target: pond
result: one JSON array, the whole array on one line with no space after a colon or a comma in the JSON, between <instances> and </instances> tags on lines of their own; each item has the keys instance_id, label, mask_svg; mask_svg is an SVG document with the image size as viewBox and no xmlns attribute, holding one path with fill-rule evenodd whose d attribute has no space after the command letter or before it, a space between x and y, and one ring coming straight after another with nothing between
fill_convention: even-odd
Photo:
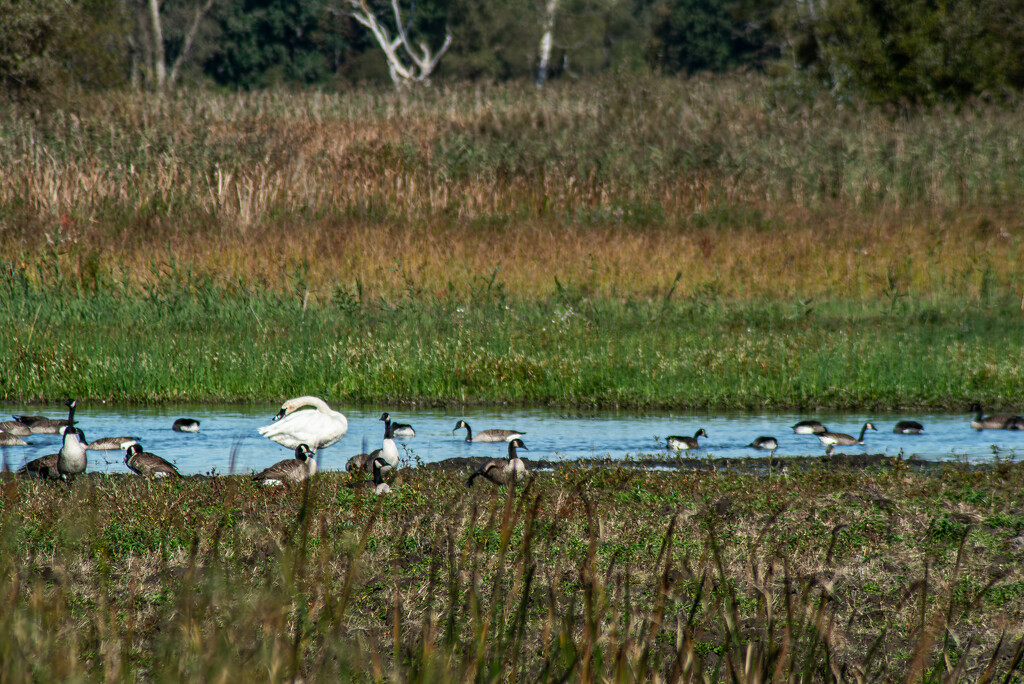
<instances>
[{"instance_id":1,"label":"pond","mask_svg":"<svg viewBox=\"0 0 1024 684\"><path fill-rule=\"evenodd\" d=\"M997 452L1002 459L1024 453L1024 431L988 430L981 432L970 429L971 414L802 414L786 413L644 412L617 410L575 412L557 409L489 407L438 409L406 409L336 406L349 419L349 431L339 443L320 451L318 462L322 469L344 469L349 456L379 447L384 432L379 413L388 409L395 421L413 424L417 436L399 441L400 451L410 464L434 462L453 457L505 455L505 444L465 443L465 431L451 432L457 420L463 417L476 432L489 428L509 428L523 431L527 458L554 460L671 454L664 445L667 435L692 435L702 427L709 434L698 450L686 452L687 457L745 458L766 456L766 452L746 447L759 435L775 436L780 444L776 456L819 456L825 452L815 436L794 434L790 427L801 419L815 418L832 430L857 436L864 421L871 420L879 431L867 433L865 446L840 447L839 452L916 456L926 460L993 461ZM75 420L89 441L108 436L137 436L146 450L174 462L183 474L229 473L232 449L237 445L236 473L254 472L291 455L291 451L258 435L257 428L270 422L280 405L224 405L194 404L147 407L114 407L80 401ZM10 447L3 450L12 469L33 458L57 451L61 440L57 435L31 435L28 447ZM89 451L89 471L127 472L121 451ZM0 405L1 416L21 413L64 418L67 409L58 404L47 406ZM892 427L902 418L923 422L926 433L916 436L893 434ZM172 432L172 422L181 416L200 420L199 434Z\"/></svg>"}]
</instances>

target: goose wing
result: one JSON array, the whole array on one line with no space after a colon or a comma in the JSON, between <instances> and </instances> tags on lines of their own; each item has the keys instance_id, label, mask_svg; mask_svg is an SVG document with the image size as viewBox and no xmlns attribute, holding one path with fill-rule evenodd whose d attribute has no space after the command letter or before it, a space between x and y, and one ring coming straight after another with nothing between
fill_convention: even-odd
<instances>
[{"instance_id":1,"label":"goose wing","mask_svg":"<svg viewBox=\"0 0 1024 684\"><path fill-rule=\"evenodd\" d=\"M307 477L308 473L308 469L304 462L294 458L281 461L265 469L252 477L255 481L268 482L274 481L289 484L297 484Z\"/></svg>"},{"instance_id":2,"label":"goose wing","mask_svg":"<svg viewBox=\"0 0 1024 684\"><path fill-rule=\"evenodd\" d=\"M55 453L40 457L28 462L17 470L17 474L21 474L39 477L45 479L55 479L60 477L57 467L59 455Z\"/></svg>"}]
</instances>

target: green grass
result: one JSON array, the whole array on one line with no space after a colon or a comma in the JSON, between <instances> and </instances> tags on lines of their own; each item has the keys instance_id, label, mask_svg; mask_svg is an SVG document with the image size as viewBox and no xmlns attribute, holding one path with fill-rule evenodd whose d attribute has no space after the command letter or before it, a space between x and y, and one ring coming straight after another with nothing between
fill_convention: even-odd
<instances>
[{"instance_id":1,"label":"green grass","mask_svg":"<svg viewBox=\"0 0 1024 684\"><path fill-rule=\"evenodd\" d=\"M768 478L737 470L652 472L624 467L567 467L541 475L509 497L503 489L464 486L465 473L426 467L402 471L392 494L379 500L366 489L350 489L344 473L319 475L308 490L262 491L241 477L191 478L172 483L151 483L135 477L88 475L72 486L6 480L0 515L0 676L4 681L216 679L402 681L709 681L904 681L1018 681L1024 619L1018 537L1024 524L1024 467L1009 462L983 468L949 466L921 473L898 461L865 470L793 461L786 476ZM985 492L984 503L969 503L969 492Z\"/></svg>"},{"instance_id":2,"label":"green grass","mask_svg":"<svg viewBox=\"0 0 1024 684\"><path fill-rule=\"evenodd\" d=\"M564 286L560 297L537 301L484 290L467 299L412 293L390 299L347 296L326 304L306 302L298 293L279 294L245 287L223 288L204 281L164 277L143 293L116 286L91 292L71 287L38 288L13 278L0 283L6 290L0 302L0 399L10 401L74 397L129 402L204 401L264 401L311 393L344 402L510 403L601 407L771 409L806 407L889 410L910 407L964 410L973 401L1009 407L1023 403L1024 319L1015 302L918 303L904 298L894 308L887 304L729 301L718 297L682 300L612 299L588 296Z\"/></svg>"}]
</instances>

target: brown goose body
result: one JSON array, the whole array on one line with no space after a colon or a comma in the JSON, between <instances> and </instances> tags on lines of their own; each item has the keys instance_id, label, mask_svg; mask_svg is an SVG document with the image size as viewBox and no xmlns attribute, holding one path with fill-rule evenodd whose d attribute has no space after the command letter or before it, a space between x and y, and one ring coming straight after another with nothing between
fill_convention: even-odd
<instances>
[{"instance_id":1,"label":"brown goose body","mask_svg":"<svg viewBox=\"0 0 1024 684\"><path fill-rule=\"evenodd\" d=\"M823 433L827 431L826 427L820 422L816 420L805 420L797 423L791 427L795 434L816 434Z\"/></svg>"},{"instance_id":2,"label":"brown goose body","mask_svg":"<svg viewBox=\"0 0 1024 684\"><path fill-rule=\"evenodd\" d=\"M288 486L292 486L300 484L317 472L317 465L313 453L306 444L299 444L295 449L295 458L281 461L254 475L252 480L270 485L282 484Z\"/></svg>"},{"instance_id":3,"label":"brown goose body","mask_svg":"<svg viewBox=\"0 0 1024 684\"><path fill-rule=\"evenodd\" d=\"M16 471L17 474L38 477L42 479L60 479L60 474L57 469L58 453L52 453L29 461Z\"/></svg>"},{"instance_id":4,"label":"brown goose body","mask_svg":"<svg viewBox=\"0 0 1024 684\"><path fill-rule=\"evenodd\" d=\"M0 446L26 446L29 444L20 437L5 430L0 430Z\"/></svg>"},{"instance_id":5,"label":"brown goose body","mask_svg":"<svg viewBox=\"0 0 1024 684\"><path fill-rule=\"evenodd\" d=\"M868 429L877 430L871 422L866 422L862 427L859 437L856 438L850 435L844 433L828 432L821 433L817 435L820 441L823 446L836 445L842 445L847 446L864 444L864 435Z\"/></svg>"},{"instance_id":6,"label":"brown goose body","mask_svg":"<svg viewBox=\"0 0 1024 684\"><path fill-rule=\"evenodd\" d=\"M90 450L118 450L128 448L130 442L137 442L139 438L130 436L124 436L120 437L106 437L97 439L88 443L86 448Z\"/></svg>"},{"instance_id":7,"label":"brown goose body","mask_svg":"<svg viewBox=\"0 0 1024 684\"><path fill-rule=\"evenodd\" d=\"M976 403L971 406L971 411L976 413L976 417L970 423L971 428L976 430L991 429L1020 429L1019 424L1021 417L1014 414L1005 413L993 414L988 416L984 416L980 404Z\"/></svg>"},{"instance_id":8,"label":"brown goose body","mask_svg":"<svg viewBox=\"0 0 1024 684\"><path fill-rule=\"evenodd\" d=\"M4 421L0 422L0 430L11 435L18 437L24 437L29 436L33 433L26 425L17 421L12 420L10 421Z\"/></svg>"},{"instance_id":9,"label":"brown goose body","mask_svg":"<svg viewBox=\"0 0 1024 684\"><path fill-rule=\"evenodd\" d=\"M668 448L674 451L679 451L699 448L698 437L703 437L707 438L708 436L705 430L702 428L695 433L693 437L683 436L668 436L666 439L666 444Z\"/></svg>"},{"instance_id":10,"label":"brown goose body","mask_svg":"<svg viewBox=\"0 0 1024 684\"><path fill-rule=\"evenodd\" d=\"M467 480L466 485L471 487L476 477L481 477L497 485L506 485L513 484L528 472L524 462L516 453L517 448L528 450L520 438L514 438L508 442L508 456L504 459L491 459L482 464Z\"/></svg>"},{"instance_id":11,"label":"brown goose body","mask_svg":"<svg viewBox=\"0 0 1024 684\"><path fill-rule=\"evenodd\" d=\"M181 477L180 473L175 466L161 457L143 450L142 446L136 442L127 446L124 460L127 467L134 472L145 477L161 478L166 477Z\"/></svg>"},{"instance_id":12,"label":"brown goose body","mask_svg":"<svg viewBox=\"0 0 1024 684\"><path fill-rule=\"evenodd\" d=\"M53 419L42 416L14 415L14 420L28 428L32 434L61 434L61 429L68 426L68 421L61 419Z\"/></svg>"}]
</instances>

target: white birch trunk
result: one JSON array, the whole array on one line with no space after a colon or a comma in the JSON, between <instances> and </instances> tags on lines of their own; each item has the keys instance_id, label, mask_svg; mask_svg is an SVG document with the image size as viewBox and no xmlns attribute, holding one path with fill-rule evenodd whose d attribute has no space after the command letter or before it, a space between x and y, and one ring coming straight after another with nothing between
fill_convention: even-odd
<instances>
[{"instance_id":1,"label":"white birch trunk","mask_svg":"<svg viewBox=\"0 0 1024 684\"><path fill-rule=\"evenodd\" d=\"M539 61L536 82L537 87L543 87L547 79L551 52L553 44L553 33L558 3L558 0L547 0L545 10L544 27L539 46Z\"/></svg>"}]
</instances>

